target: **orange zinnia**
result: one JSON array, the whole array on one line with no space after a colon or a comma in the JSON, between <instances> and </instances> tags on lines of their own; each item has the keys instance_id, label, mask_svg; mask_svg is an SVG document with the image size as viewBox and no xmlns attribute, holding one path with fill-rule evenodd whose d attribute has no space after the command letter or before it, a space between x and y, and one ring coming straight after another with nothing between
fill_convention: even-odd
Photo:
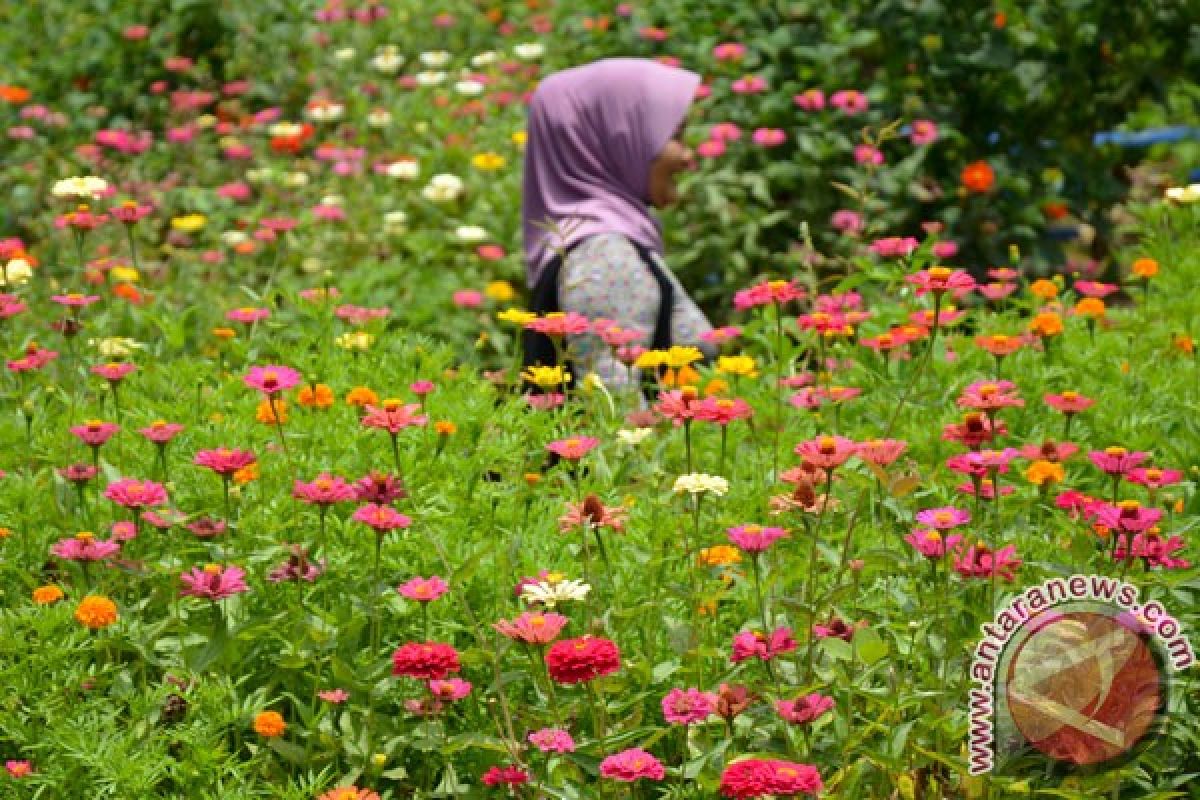
<instances>
[{"instance_id":1,"label":"orange zinnia","mask_svg":"<svg viewBox=\"0 0 1200 800\"><path fill-rule=\"evenodd\" d=\"M1043 312L1036 315L1030 323L1030 330L1035 334L1044 338L1061 334L1064 328L1061 318L1057 313L1051 312Z\"/></svg>"},{"instance_id":2,"label":"orange zinnia","mask_svg":"<svg viewBox=\"0 0 1200 800\"><path fill-rule=\"evenodd\" d=\"M1050 300L1055 298L1059 291L1057 286L1053 281L1045 279L1038 279L1031 284L1029 288L1030 292L1037 297L1043 300Z\"/></svg>"},{"instance_id":3,"label":"orange zinnia","mask_svg":"<svg viewBox=\"0 0 1200 800\"><path fill-rule=\"evenodd\" d=\"M23 87L12 85L4 85L0 84L0 99L7 103L15 105L23 104L29 100L31 96L30 91Z\"/></svg>"},{"instance_id":4,"label":"orange zinnia","mask_svg":"<svg viewBox=\"0 0 1200 800\"><path fill-rule=\"evenodd\" d=\"M281 714L274 711L265 711L257 714L254 719L253 724L253 729L260 735L266 738L275 738L283 735L287 726Z\"/></svg>"},{"instance_id":5,"label":"orange zinnia","mask_svg":"<svg viewBox=\"0 0 1200 800\"><path fill-rule=\"evenodd\" d=\"M378 405L379 401L378 394L369 388L360 386L354 388L349 391L346 397L346 403L351 406L360 407L367 405Z\"/></svg>"},{"instance_id":6,"label":"orange zinnia","mask_svg":"<svg viewBox=\"0 0 1200 800\"><path fill-rule=\"evenodd\" d=\"M970 163L963 168L961 175L961 181L964 187L969 191L977 193L985 193L991 190L995 182L995 174L993 168L985 161L981 160Z\"/></svg>"},{"instance_id":7,"label":"orange zinnia","mask_svg":"<svg viewBox=\"0 0 1200 800\"><path fill-rule=\"evenodd\" d=\"M1157 261L1151 258L1142 257L1134 261L1131 267L1133 274L1144 279L1148 279L1156 276L1159 270L1159 265Z\"/></svg>"},{"instance_id":8,"label":"orange zinnia","mask_svg":"<svg viewBox=\"0 0 1200 800\"><path fill-rule=\"evenodd\" d=\"M1092 318L1099 318L1105 316L1106 307L1102 299L1091 297L1084 297L1076 305L1074 310L1077 315Z\"/></svg>"},{"instance_id":9,"label":"orange zinnia","mask_svg":"<svg viewBox=\"0 0 1200 800\"><path fill-rule=\"evenodd\" d=\"M108 598L100 595L89 595L82 600L74 613L75 619L81 624L93 630L105 628L116 623L119 617L116 604Z\"/></svg>"},{"instance_id":10,"label":"orange zinnia","mask_svg":"<svg viewBox=\"0 0 1200 800\"><path fill-rule=\"evenodd\" d=\"M334 402L334 395L332 389L324 384L317 384L313 386L304 386L299 390L297 401L302 407L323 409L331 407Z\"/></svg>"}]
</instances>

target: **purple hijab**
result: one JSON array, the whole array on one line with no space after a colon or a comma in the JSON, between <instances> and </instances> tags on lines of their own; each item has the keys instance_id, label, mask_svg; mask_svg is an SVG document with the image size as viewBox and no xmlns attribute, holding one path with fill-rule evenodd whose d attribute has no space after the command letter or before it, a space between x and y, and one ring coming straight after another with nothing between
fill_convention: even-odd
<instances>
[{"instance_id":1,"label":"purple hijab","mask_svg":"<svg viewBox=\"0 0 1200 800\"><path fill-rule=\"evenodd\" d=\"M697 74L644 59L620 58L603 60L553 74L540 83L529 107L527 152L525 156L522 219L528 285L533 288L558 247L565 247L597 233L619 233L655 252L663 251L659 225L647 206L649 166L684 119L701 79ZM546 222L571 229L562 239L536 224Z\"/></svg>"}]
</instances>

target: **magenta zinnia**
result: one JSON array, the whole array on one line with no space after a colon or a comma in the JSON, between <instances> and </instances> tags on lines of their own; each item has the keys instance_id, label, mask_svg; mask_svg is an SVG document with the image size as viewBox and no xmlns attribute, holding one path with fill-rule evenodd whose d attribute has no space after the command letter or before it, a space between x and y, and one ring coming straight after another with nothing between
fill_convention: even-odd
<instances>
[{"instance_id":1,"label":"magenta zinnia","mask_svg":"<svg viewBox=\"0 0 1200 800\"><path fill-rule=\"evenodd\" d=\"M154 482L126 478L110 483L103 494L106 498L123 507L133 509L138 509L164 505L167 501L167 494L165 489L162 485Z\"/></svg>"},{"instance_id":2,"label":"magenta zinnia","mask_svg":"<svg viewBox=\"0 0 1200 800\"><path fill-rule=\"evenodd\" d=\"M374 529L376 533L382 535L392 530L410 527L411 519L405 515L398 512L389 506L385 506L374 504L368 504L356 510L352 516L352 520L360 522Z\"/></svg>"},{"instance_id":3,"label":"magenta zinnia","mask_svg":"<svg viewBox=\"0 0 1200 800\"><path fill-rule=\"evenodd\" d=\"M248 387L256 389L269 396L294 387L300 383L301 377L297 371L286 366L270 365L271 366L252 367L243 379Z\"/></svg>"},{"instance_id":4,"label":"magenta zinnia","mask_svg":"<svg viewBox=\"0 0 1200 800\"><path fill-rule=\"evenodd\" d=\"M236 566L223 567L218 564L209 564L203 567L197 567L180 576L184 586L180 595L197 597L217 601L249 590L244 580L246 571Z\"/></svg>"}]
</instances>

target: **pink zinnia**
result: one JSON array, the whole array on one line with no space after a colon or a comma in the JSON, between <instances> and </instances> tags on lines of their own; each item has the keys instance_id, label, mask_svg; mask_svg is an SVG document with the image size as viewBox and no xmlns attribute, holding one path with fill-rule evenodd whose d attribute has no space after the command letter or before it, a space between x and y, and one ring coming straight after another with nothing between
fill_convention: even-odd
<instances>
[{"instance_id":1,"label":"pink zinnia","mask_svg":"<svg viewBox=\"0 0 1200 800\"><path fill-rule=\"evenodd\" d=\"M814 721L830 712L834 706L833 698L817 693L812 693L795 699L778 701L775 706L777 712L782 719L792 724L806 724Z\"/></svg>"},{"instance_id":2,"label":"pink zinnia","mask_svg":"<svg viewBox=\"0 0 1200 800\"><path fill-rule=\"evenodd\" d=\"M167 493L163 485L150 481L145 481L127 478L123 478L108 485L103 494L106 498L123 507L133 509L138 509L164 505L167 501Z\"/></svg>"},{"instance_id":3,"label":"pink zinnia","mask_svg":"<svg viewBox=\"0 0 1200 800\"><path fill-rule=\"evenodd\" d=\"M954 568L965 577L989 578L994 575L1000 576L1007 582L1014 580L1016 570L1023 563L1017 554L1014 546L1009 545L993 553L984 543L981 542L974 546L969 546L954 558Z\"/></svg>"},{"instance_id":4,"label":"pink zinnia","mask_svg":"<svg viewBox=\"0 0 1200 800\"><path fill-rule=\"evenodd\" d=\"M1145 507L1136 501L1126 500L1114 505L1106 504L1098 504L1089 510L1097 522L1111 530L1129 533L1144 533L1157 524L1163 518L1163 511L1156 508Z\"/></svg>"},{"instance_id":5,"label":"pink zinnia","mask_svg":"<svg viewBox=\"0 0 1200 800\"><path fill-rule=\"evenodd\" d=\"M526 771L515 765L510 765L504 767L494 766L488 769L481 777L481 782L487 786L506 786L511 787L524 785L529 782L530 776Z\"/></svg>"},{"instance_id":6,"label":"pink zinnia","mask_svg":"<svg viewBox=\"0 0 1200 800\"><path fill-rule=\"evenodd\" d=\"M1155 468L1151 467L1138 467L1128 471L1125 478L1133 483L1145 486L1153 491L1165 486L1177 484L1182 480L1183 474L1180 470Z\"/></svg>"},{"instance_id":7,"label":"pink zinnia","mask_svg":"<svg viewBox=\"0 0 1200 800\"><path fill-rule=\"evenodd\" d=\"M421 406L415 403L411 404L402 404L397 401L385 400L382 406L365 405L365 414L360 423L367 427L383 429L394 435L407 428L425 425L428 420L427 416L421 414Z\"/></svg>"},{"instance_id":8,"label":"pink zinnia","mask_svg":"<svg viewBox=\"0 0 1200 800\"><path fill-rule=\"evenodd\" d=\"M825 95L820 89L811 88L793 96L793 101L797 107L810 112L824 110L826 102Z\"/></svg>"},{"instance_id":9,"label":"pink zinnia","mask_svg":"<svg viewBox=\"0 0 1200 800\"><path fill-rule=\"evenodd\" d=\"M361 502L381 504L388 504L397 499L406 497L407 493L400 478L381 472L372 472L354 483L355 499Z\"/></svg>"},{"instance_id":10,"label":"pink zinnia","mask_svg":"<svg viewBox=\"0 0 1200 800\"><path fill-rule=\"evenodd\" d=\"M977 291L985 297L990 300L996 301L1004 299L1016 291L1018 287L1017 283L999 282L990 282L986 284L981 284L976 287Z\"/></svg>"},{"instance_id":11,"label":"pink zinnia","mask_svg":"<svg viewBox=\"0 0 1200 800\"><path fill-rule=\"evenodd\" d=\"M858 212L851 210L842 209L834 212L831 218L830 223L835 229L846 235L856 235L862 231L864 226L862 215Z\"/></svg>"},{"instance_id":12,"label":"pink zinnia","mask_svg":"<svg viewBox=\"0 0 1200 800\"><path fill-rule=\"evenodd\" d=\"M780 626L768 635L758 631L744 631L734 635L731 657L733 664L752 658L768 661L780 654L793 651L798 647L790 628Z\"/></svg>"},{"instance_id":13,"label":"pink zinnia","mask_svg":"<svg viewBox=\"0 0 1200 800\"><path fill-rule=\"evenodd\" d=\"M884 258L906 257L918 248L919 243L914 237L886 237L875 241L867 248L873 253Z\"/></svg>"},{"instance_id":14,"label":"pink zinnia","mask_svg":"<svg viewBox=\"0 0 1200 800\"><path fill-rule=\"evenodd\" d=\"M1070 415L1085 411L1094 405L1096 401L1072 391L1065 391L1059 394L1047 394L1043 396L1044 402L1052 408L1062 413Z\"/></svg>"},{"instance_id":15,"label":"pink zinnia","mask_svg":"<svg viewBox=\"0 0 1200 800\"><path fill-rule=\"evenodd\" d=\"M954 270L944 267L933 267L907 276L906 281L917 288L917 297L922 296L928 293L939 295L949 292L956 298L965 295L975 287L975 280L966 272L962 270Z\"/></svg>"},{"instance_id":16,"label":"pink zinnia","mask_svg":"<svg viewBox=\"0 0 1200 800\"><path fill-rule=\"evenodd\" d=\"M866 111L869 106L868 98L862 92L855 90L839 90L830 97L830 104L848 115L856 115Z\"/></svg>"},{"instance_id":17,"label":"pink zinnia","mask_svg":"<svg viewBox=\"0 0 1200 800\"><path fill-rule=\"evenodd\" d=\"M411 579L397 588L398 593L407 599L418 602L427 603L434 601L443 596L449 589L448 583L438 576L432 576L428 578L423 578L418 576Z\"/></svg>"},{"instance_id":18,"label":"pink zinnia","mask_svg":"<svg viewBox=\"0 0 1200 800\"><path fill-rule=\"evenodd\" d=\"M432 679L427 685L432 696L440 701L455 702L464 698L472 691L472 684L459 678L451 678L449 679Z\"/></svg>"},{"instance_id":19,"label":"pink zinnia","mask_svg":"<svg viewBox=\"0 0 1200 800\"><path fill-rule=\"evenodd\" d=\"M853 153L856 164L869 164L875 166L884 164L884 155L880 150L872 146L864 144L860 144L854 147Z\"/></svg>"},{"instance_id":20,"label":"pink zinnia","mask_svg":"<svg viewBox=\"0 0 1200 800\"><path fill-rule=\"evenodd\" d=\"M229 449L221 448L222 449L200 451L195 455L193 463L199 466L205 467L222 476L228 476L256 462L256 457L253 452L246 450Z\"/></svg>"},{"instance_id":21,"label":"pink zinnia","mask_svg":"<svg viewBox=\"0 0 1200 800\"><path fill-rule=\"evenodd\" d=\"M1118 290L1119 286L1115 284L1110 284L1087 280L1079 280L1074 283L1073 288L1083 296L1099 298L1103 298Z\"/></svg>"},{"instance_id":22,"label":"pink zinnia","mask_svg":"<svg viewBox=\"0 0 1200 800\"><path fill-rule=\"evenodd\" d=\"M88 420L81 425L70 427L70 432L86 444L92 447L99 447L109 440L119 429L119 425L98 420Z\"/></svg>"},{"instance_id":23,"label":"pink zinnia","mask_svg":"<svg viewBox=\"0 0 1200 800\"><path fill-rule=\"evenodd\" d=\"M723 344L742 335L742 329L737 326L724 326L703 332L700 336L701 340L713 344Z\"/></svg>"},{"instance_id":24,"label":"pink zinnia","mask_svg":"<svg viewBox=\"0 0 1200 800\"><path fill-rule=\"evenodd\" d=\"M1129 542L1127 536L1123 534L1118 537L1113 554L1114 561L1123 561L1129 558L1142 558L1147 568L1160 567L1168 569L1187 569L1191 566L1188 560L1174 557L1175 554L1186 546L1181 536L1173 535L1166 539L1153 530L1144 533L1139 533Z\"/></svg>"},{"instance_id":25,"label":"pink zinnia","mask_svg":"<svg viewBox=\"0 0 1200 800\"><path fill-rule=\"evenodd\" d=\"M456 307L469 309L481 307L483 301L483 297L482 293L476 290L459 290L452 293L452 302Z\"/></svg>"},{"instance_id":26,"label":"pink zinnia","mask_svg":"<svg viewBox=\"0 0 1200 800\"><path fill-rule=\"evenodd\" d=\"M623 506L606 506L594 495L590 495L582 501L577 503L568 502L566 513L559 518L559 530L564 533L580 527L600 528L605 527L617 532L623 532L627 511Z\"/></svg>"},{"instance_id":27,"label":"pink zinnia","mask_svg":"<svg viewBox=\"0 0 1200 800\"><path fill-rule=\"evenodd\" d=\"M945 530L967 524L971 517L968 511L954 507L940 507L919 511L916 515L916 520L920 523L938 530Z\"/></svg>"},{"instance_id":28,"label":"pink zinnia","mask_svg":"<svg viewBox=\"0 0 1200 800\"><path fill-rule=\"evenodd\" d=\"M353 487L342 478L325 473L321 473L313 481L306 483L298 480L294 481L293 497L314 505L326 506L355 499L355 492Z\"/></svg>"},{"instance_id":29,"label":"pink zinnia","mask_svg":"<svg viewBox=\"0 0 1200 800\"><path fill-rule=\"evenodd\" d=\"M935 122L923 119L913 120L911 127L910 138L911 143L915 146L922 146L931 144L937 140L939 135L938 128Z\"/></svg>"},{"instance_id":30,"label":"pink zinnia","mask_svg":"<svg viewBox=\"0 0 1200 800\"><path fill-rule=\"evenodd\" d=\"M720 777L720 792L723 797L741 800L770 797L789 797L801 794L818 795L824 786L817 769L810 765L772 759L751 759L737 761L728 765Z\"/></svg>"},{"instance_id":31,"label":"pink zinnia","mask_svg":"<svg viewBox=\"0 0 1200 800\"><path fill-rule=\"evenodd\" d=\"M528 741L542 752L565 753L574 752L576 745L569 732L560 728L546 728L532 732L528 736Z\"/></svg>"},{"instance_id":32,"label":"pink zinnia","mask_svg":"<svg viewBox=\"0 0 1200 800\"><path fill-rule=\"evenodd\" d=\"M756 144L760 146L769 148L781 145L787 140L787 135L784 130L775 128L757 128L752 135L752 141Z\"/></svg>"},{"instance_id":33,"label":"pink zinnia","mask_svg":"<svg viewBox=\"0 0 1200 800\"><path fill-rule=\"evenodd\" d=\"M429 641L404 643L393 652L393 675L429 680L440 680L461 670L461 664L457 650L449 644Z\"/></svg>"},{"instance_id":34,"label":"pink zinnia","mask_svg":"<svg viewBox=\"0 0 1200 800\"><path fill-rule=\"evenodd\" d=\"M530 644L544 645L552 642L569 622L568 617L552 612L524 612L512 620L501 620L493 625L494 629L507 638Z\"/></svg>"},{"instance_id":35,"label":"pink zinnia","mask_svg":"<svg viewBox=\"0 0 1200 800\"><path fill-rule=\"evenodd\" d=\"M118 541L104 540L98 540L91 532L81 532L75 536L61 540L51 547L51 553L55 556L66 560L91 562L105 560L110 558L120 551L120 545Z\"/></svg>"},{"instance_id":36,"label":"pink zinnia","mask_svg":"<svg viewBox=\"0 0 1200 800\"><path fill-rule=\"evenodd\" d=\"M739 398L708 397L693 406L693 413L695 419L714 423L721 426L725 426L737 420L748 419L753 415L753 409L746 401Z\"/></svg>"},{"instance_id":37,"label":"pink zinnia","mask_svg":"<svg viewBox=\"0 0 1200 800\"><path fill-rule=\"evenodd\" d=\"M763 92L767 89L767 83L765 79L759 76L749 75L732 82L731 87L732 91L736 94L755 94Z\"/></svg>"},{"instance_id":38,"label":"pink zinnia","mask_svg":"<svg viewBox=\"0 0 1200 800\"><path fill-rule=\"evenodd\" d=\"M694 418L700 402L694 389L689 387L686 389L661 392L654 408L656 412L664 417L671 419L675 426L680 426Z\"/></svg>"},{"instance_id":39,"label":"pink zinnia","mask_svg":"<svg viewBox=\"0 0 1200 800\"><path fill-rule=\"evenodd\" d=\"M703 722L715 713L718 699L716 693L704 692L694 688L682 689L674 688L664 696L661 703L664 717L668 723L680 725L690 725Z\"/></svg>"},{"instance_id":40,"label":"pink zinnia","mask_svg":"<svg viewBox=\"0 0 1200 800\"><path fill-rule=\"evenodd\" d=\"M918 529L905 536L905 540L927 559L939 559L943 557L962 541L961 535L954 533L944 537L939 531L932 529Z\"/></svg>"},{"instance_id":41,"label":"pink zinnia","mask_svg":"<svg viewBox=\"0 0 1200 800\"><path fill-rule=\"evenodd\" d=\"M729 142L738 141L741 137L742 133L740 128L736 124L726 122L714 124L710 129L709 134L710 140L721 142Z\"/></svg>"},{"instance_id":42,"label":"pink zinnia","mask_svg":"<svg viewBox=\"0 0 1200 800\"><path fill-rule=\"evenodd\" d=\"M171 423L161 420L156 420L146 427L138 430L138 432L151 442L160 445L164 445L177 435L184 430L184 426L176 423Z\"/></svg>"},{"instance_id":43,"label":"pink zinnia","mask_svg":"<svg viewBox=\"0 0 1200 800\"><path fill-rule=\"evenodd\" d=\"M588 318L575 312L567 312L546 315L527 322L524 327L547 336L556 337L562 337L568 335L580 335L588 332L591 326Z\"/></svg>"},{"instance_id":44,"label":"pink zinnia","mask_svg":"<svg viewBox=\"0 0 1200 800\"><path fill-rule=\"evenodd\" d=\"M775 541L788 536L787 530L779 527L765 527L755 524L747 524L727 529L727 536L739 549L749 553L758 553L766 551Z\"/></svg>"},{"instance_id":45,"label":"pink zinnia","mask_svg":"<svg viewBox=\"0 0 1200 800\"><path fill-rule=\"evenodd\" d=\"M600 769L601 777L622 782L631 783L641 779L660 781L665 778L665 768L657 758L644 750L632 748L608 757L601 762Z\"/></svg>"},{"instance_id":46,"label":"pink zinnia","mask_svg":"<svg viewBox=\"0 0 1200 800\"><path fill-rule=\"evenodd\" d=\"M905 451L907 447L906 442L892 439L877 439L858 443L855 454L862 460L883 467L894 463Z\"/></svg>"},{"instance_id":47,"label":"pink zinnia","mask_svg":"<svg viewBox=\"0 0 1200 800\"><path fill-rule=\"evenodd\" d=\"M113 362L92 367L91 372L114 384L118 383L131 373L135 371L136 367L134 364L126 362Z\"/></svg>"},{"instance_id":48,"label":"pink zinnia","mask_svg":"<svg viewBox=\"0 0 1200 800\"><path fill-rule=\"evenodd\" d=\"M65 295L52 295L51 300L59 304L67 307L80 308L85 307L99 301L101 297L90 295L85 295L73 293Z\"/></svg>"},{"instance_id":49,"label":"pink zinnia","mask_svg":"<svg viewBox=\"0 0 1200 800\"><path fill-rule=\"evenodd\" d=\"M241 307L225 313L228 320L250 324L270 317L270 310L266 308Z\"/></svg>"},{"instance_id":50,"label":"pink zinnia","mask_svg":"<svg viewBox=\"0 0 1200 800\"><path fill-rule=\"evenodd\" d=\"M593 449L599 445L599 440L592 437L582 436L553 441L546 445L546 449L565 459L573 461L579 460Z\"/></svg>"},{"instance_id":51,"label":"pink zinnia","mask_svg":"<svg viewBox=\"0 0 1200 800\"><path fill-rule=\"evenodd\" d=\"M275 365L261 367L252 367L242 381L249 387L256 389L267 395L272 395L294 387L301 382L301 375L290 367Z\"/></svg>"},{"instance_id":52,"label":"pink zinnia","mask_svg":"<svg viewBox=\"0 0 1200 800\"><path fill-rule=\"evenodd\" d=\"M796 446L794 452L802 457L808 463L827 470L839 467L857 452L857 444L851 440L840 436L823 435L813 439L803 442Z\"/></svg>"},{"instance_id":53,"label":"pink zinnia","mask_svg":"<svg viewBox=\"0 0 1200 800\"><path fill-rule=\"evenodd\" d=\"M1101 451L1090 451L1089 458L1093 464L1106 473L1113 477L1123 476L1134 468L1139 466L1149 457L1149 453L1137 451L1131 452L1122 447L1114 446Z\"/></svg>"},{"instance_id":54,"label":"pink zinnia","mask_svg":"<svg viewBox=\"0 0 1200 800\"><path fill-rule=\"evenodd\" d=\"M351 517L354 521L360 522L374 529L377 534L382 535L392 530L408 528L411 524L411 519L405 515L398 512L389 506L373 504L367 504L357 509Z\"/></svg>"},{"instance_id":55,"label":"pink zinnia","mask_svg":"<svg viewBox=\"0 0 1200 800\"><path fill-rule=\"evenodd\" d=\"M772 280L765 281L735 293L734 304L736 309L741 310L768 305L779 305L796 300L804 299L807 291L792 280Z\"/></svg>"},{"instance_id":56,"label":"pink zinnia","mask_svg":"<svg viewBox=\"0 0 1200 800\"><path fill-rule=\"evenodd\" d=\"M340 688L318 691L318 697L324 701L335 705L339 705L345 702L349 699L350 695L346 690Z\"/></svg>"},{"instance_id":57,"label":"pink zinnia","mask_svg":"<svg viewBox=\"0 0 1200 800\"><path fill-rule=\"evenodd\" d=\"M245 582L245 570L235 566L222 567L216 564L209 564L202 568L197 567L180 576L185 588L179 593L183 596L193 596L215 601L248 591L248 587Z\"/></svg>"},{"instance_id":58,"label":"pink zinnia","mask_svg":"<svg viewBox=\"0 0 1200 800\"><path fill-rule=\"evenodd\" d=\"M739 61L745 56L747 49L743 43L727 42L714 46L712 53L715 60L720 61Z\"/></svg>"}]
</instances>

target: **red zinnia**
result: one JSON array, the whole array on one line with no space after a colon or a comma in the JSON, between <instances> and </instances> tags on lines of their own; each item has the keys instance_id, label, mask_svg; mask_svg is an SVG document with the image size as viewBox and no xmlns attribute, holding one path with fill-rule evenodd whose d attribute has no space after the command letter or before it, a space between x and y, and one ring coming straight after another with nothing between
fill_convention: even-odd
<instances>
[{"instance_id":1,"label":"red zinnia","mask_svg":"<svg viewBox=\"0 0 1200 800\"><path fill-rule=\"evenodd\" d=\"M393 654L393 675L429 680L440 680L451 674L460 672L461 667L458 653L452 645L436 642L409 642L399 647Z\"/></svg>"},{"instance_id":2,"label":"red zinnia","mask_svg":"<svg viewBox=\"0 0 1200 800\"><path fill-rule=\"evenodd\" d=\"M620 666L620 653L615 643L607 639L588 636L579 638L559 641L550 646L546 654L546 661L550 677L558 683L568 685L581 683L616 672Z\"/></svg>"}]
</instances>

